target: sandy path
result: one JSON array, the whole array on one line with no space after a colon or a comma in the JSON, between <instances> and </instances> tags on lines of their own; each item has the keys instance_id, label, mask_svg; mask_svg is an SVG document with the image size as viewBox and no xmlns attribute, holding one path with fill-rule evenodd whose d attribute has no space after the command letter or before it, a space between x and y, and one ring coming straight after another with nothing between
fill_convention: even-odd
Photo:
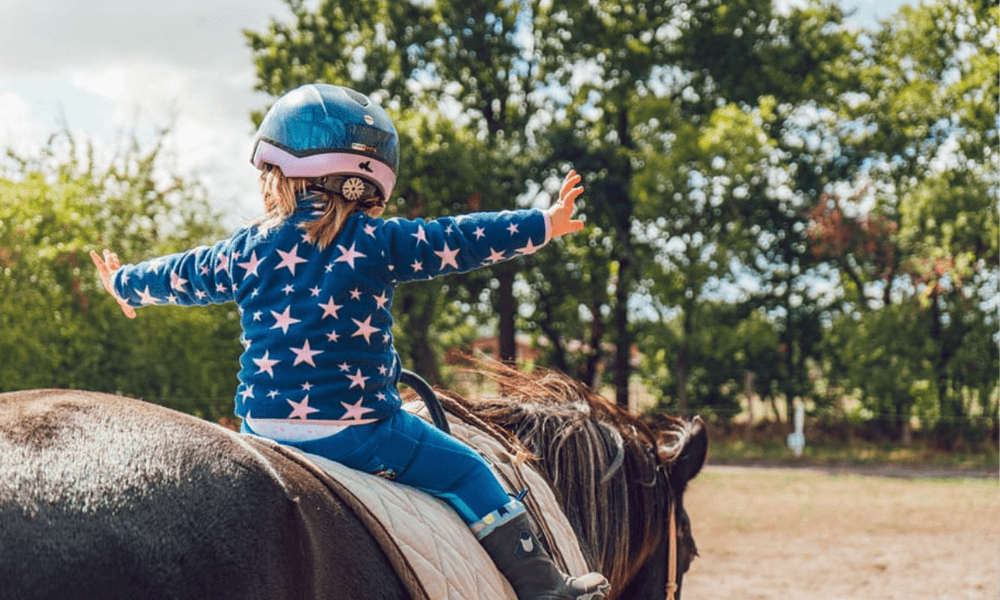
<instances>
[{"instance_id":1,"label":"sandy path","mask_svg":"<svg viewBox=\"0 0 1000 600\"><path fill-rule=\"evenodd\" d=\"M685 500L701 555L684 580L683 600L718 599L833 600L911 600L915 598L993 600L1000 598L1000 483L995 479L906 479L826 474L814 471L709 467L693 482Z\"/></svg>"}]
</instances>

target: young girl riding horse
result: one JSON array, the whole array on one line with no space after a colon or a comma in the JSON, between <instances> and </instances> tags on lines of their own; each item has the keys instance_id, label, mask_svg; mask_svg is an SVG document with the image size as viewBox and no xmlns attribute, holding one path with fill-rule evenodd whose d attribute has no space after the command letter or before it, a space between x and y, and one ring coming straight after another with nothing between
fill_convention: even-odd
<instances>
[{"instance_id":1,"label":"young girl riding horse","mask_svg":"<svg viewBox=\"0 0 1000 600\"><path fill-rule=\"evenodd\" d=\"M134 307L162 304L193 305L236 302L240 315L244 342L235 413L243 419L243 432L264 436L355 468L417 487L446 501L467 523L521 599L602 599L608 582L597 572L570 578L559 571L535 537L523 504L507 495L485 461L468 446L403 410L397 387L401 366L392 342L392 299L396 284L470 270L537 251L551 239L581 229L584 223L573 219L574 201L583 191L580 176L571 170L562 184L558 201L550 209L480 213L429 220L380 219L396 181L399 157L398 135L387 113L366 96L348 88L314 83L293 90L276 101L260 125L252 159L260 174L265 214L254 224L213 245L123 267L114 252L91 253L105 287L134 319Z\"/></svg>"}]
</instances>

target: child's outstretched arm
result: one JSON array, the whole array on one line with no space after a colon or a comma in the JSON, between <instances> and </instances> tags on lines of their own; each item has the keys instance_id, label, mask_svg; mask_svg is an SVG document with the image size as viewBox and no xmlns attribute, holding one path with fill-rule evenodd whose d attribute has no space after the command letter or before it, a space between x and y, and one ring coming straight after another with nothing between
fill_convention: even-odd
<instances>
[{"instance_id":1,"label":"child's outstretched arm","mask_svg":"<svg viewBox=\"0 0 1000 600\"><path fill-rule=\"evenodd\" d=\"M582 178L575 170L571 170L566 176L563 182L558 199L547 211L551 222L551 238L557 237L581 230L584 226L583 221L573 219L574 205L576 199L584 192L584 188L577 185L581 182Z\"/></svg>"},{"instance_id":2,"label":"child's outstretched arm","mask_svg":"<svg viewBox=\"0 0 1000 600\"><path fill-rule=\"evenodd\" d=\"M473 213L452 217L442 217L431 221L392 219L372 225L371 237L381 239L379 245L385 248L384 255L392 280L399 282L427 279L454 272L465 272L535 252L552 239L582 229L584 225L582 221L573 219L574 202L585 190L578 185L582 178L572 170L563 181L558 200L547 210L529 209Z\"/></svg>"},{"instance_id":3,"label":"child's outstretched arm","mask_svg":"<svg viewBox=\"0 0 1000 600\"><path fill-rule=\"evenodd\" d=\"M117 254L105 249L103 258L95 251L90 251L90 256L92 260L97 268L100 279L105 288L118 302L126 316L132 320L137 316L135 310L116 294L112 286L112 274L122 266Z\"/></svg>"}]
</instances>

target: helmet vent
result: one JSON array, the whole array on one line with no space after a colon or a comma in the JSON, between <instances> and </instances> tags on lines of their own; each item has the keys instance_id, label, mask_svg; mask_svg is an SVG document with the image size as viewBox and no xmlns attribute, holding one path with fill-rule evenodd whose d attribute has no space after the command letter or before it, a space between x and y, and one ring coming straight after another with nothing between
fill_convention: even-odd
<instances>
[{"instance_id":1,"label":"helmet vent","mask_svg":"<svg viewBox=\"0 0 1000 600\"><path fill-rule=\"evenodd\" d=\"M342 88L347 95L352 99L362 106L367 106L370 102L369 98L365 95L348 88Z\"/></svg>"}]
</instances>

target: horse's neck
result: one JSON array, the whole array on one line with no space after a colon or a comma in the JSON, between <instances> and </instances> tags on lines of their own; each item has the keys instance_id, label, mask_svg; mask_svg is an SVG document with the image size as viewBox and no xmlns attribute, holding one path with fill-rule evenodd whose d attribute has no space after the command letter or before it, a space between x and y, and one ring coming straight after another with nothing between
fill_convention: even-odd
<instances>
[{"instance_id":1,"label":"horse's neck","mask_svg":"<svg viewBox=\"0 0 1000 600\"><path fill-rule=\"evenodd\" d=\"M555 489L563 509L578 537L582 551L591 567L600 570L611 580L613 588L622 589L661 544L664 503L668 493L666 480L657 470L656 455L639 438L627 438L612 424L595 421L567 420L561 423L552 418L542 425L534 424L521 430L530 433L520 440L541 459L539 466Z\"/></svg>"}]
</instances>

